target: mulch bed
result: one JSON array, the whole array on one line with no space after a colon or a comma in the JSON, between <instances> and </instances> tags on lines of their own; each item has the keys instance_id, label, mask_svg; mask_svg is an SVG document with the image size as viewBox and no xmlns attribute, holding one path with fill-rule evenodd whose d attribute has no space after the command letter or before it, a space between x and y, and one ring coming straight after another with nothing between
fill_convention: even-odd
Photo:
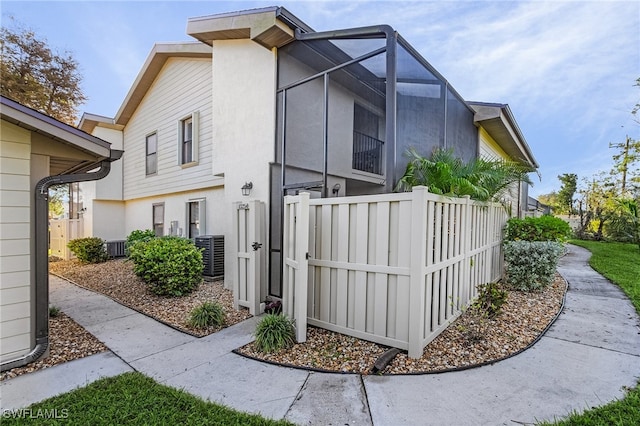
<instances>
[{"instance_id":1,"label":"mulch bed","mask_svg":"<svg viewBox=\"0 0 640 426\"><path fill-rule=\"evenodd\" d=\"M44 359L28 365L24 367L19 367L0 373L0 381L4 380L73 360L96 354L108 350L106 346L69 317L61 312L58 315L49 319L49 344L50 355Z\"/></svg>"},{"instance_id":2,"label":"mulch bed","mask_svg":"<svg viewBox=\"0 0 640 426\"><path fill-rule=\"evenodd\" d=\"M96 264L90 264L84 265L76 260L50 262L50 272L69 280L83 287L103 294L126 306L130 307L146 315L168 324L177 329L199 337L205 336L224 328L238 323L250 317L249 311L243 308L236 310L233 306L233 292L224 288L221 280L210 282L205 281L199 285L197 289L188 295L177 297L158 296L150 292L143 280L136 276L133 270L133 263L125 259L118 259ZM205 301L211 302L216 301L223 307L225 314L225 323L220 327L212 327L201 329L190 326L188 322L191 311Z\"/></svg>"},{"instance_id":3,"label":"mulch bed","mask_svg":"<svg viewBox=\"0 0 640 426\"><path fill-rule=\"evenodd\" d=\"M499 316L490 319L473 309L467 310L425 348L422 357L418 359L409 358L405 352L398 354L380 374L411 374L432 373L494 362L520 352L539 338L561 311L567 286L566 282L558 273L552 284L540 292L521 292L502 286L509 293ZM251 316L246 309L234 310L232 292L223 288L222 282L203 283L190 295L177 298L156 296L148 291L144 282L133 273L132 264L125 260L114 260L94 265L83 265L73 260L50 263L50 271L84 287L106 295L123 304L193 335L204 336L218 331L220 327L201 330L190 327L187 323L190 311L204 301L216 300L223 305L226 317L225 327L241 322ZM373 365L388 347L315 327L309 327L306 342L276 353L264 354L256 350L252 342L235 351L248 357L273 363L316 370L349 373L371 374ZM43 361L2 373L1 380L107 350L105 346L65 315L50 320L51 356Z\"/></svg>"},{"instance_id":4,"label":"mulch bed","mask_svg":"<svg viewBox=\"0 0 640 426\"><path fill-rule=\"evenodd\" d=\"M508 296L500 314L494 318L489 319L472 309L466 311L426 347L421 358L413 359L403 352L397 355L380 374L409 374L432 373L494 362L519 352L536 340L557 316L562 306L567 285L561 275L556 275L552 284L540 292L524 292L512 290L505 286ZM295 345L290 349L268 354L260 353L252 342L236 351L248 357L274 363L306 368L347 373L370 374L376 360L388 347L321 329L309 327L307 342Z\"/></svg>"}]
</instances>

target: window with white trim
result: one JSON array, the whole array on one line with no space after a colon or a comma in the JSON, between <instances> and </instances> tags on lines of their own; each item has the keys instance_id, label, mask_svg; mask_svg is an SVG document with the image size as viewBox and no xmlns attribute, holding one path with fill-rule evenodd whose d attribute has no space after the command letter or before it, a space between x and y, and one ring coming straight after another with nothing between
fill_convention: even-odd
<instances>
[{"instance_id":1,"label":"window with white trim","mask_svg":"<svg viewBox=\"0 0 640 426\"><path fill-rule=\"evenodd\" d=\"M163 236L164 232L164 203L155 203L152 207L152 213L153 229L157 237Z\"/></svg>"},{"instance_id":2,"label":"window with white trim","mask_svg":"<svg viewBox=\"0 0 640 426\"><path fill-rule=\"evenodd\" d=\"M155 132L146 136L146 147L145 151L146 155L146 175L153 175L157 173L157 133Z\"/></svg>"},{"instance_id":3,"label":"window with white trim","mask_svg":"<svg viewBox=\"0 0 640 426\"><path fill-rule=\"evenodd\" d=\"M205 234L206 232L205 220L206 214L206 206L205 199L200 199L196 200L191 200L186 203L186 208L187 238L194 238Z\"/></svg>"},{"instance_id":4,"label":"window with white trim","mask_svg":"<svg viewBox=\"0 0 640 426\"><path fill-rule=\"evenodd\" d=\"M179 120L178 125L178 164L182 166L199 162L198 161L199 129L199 112L195 112L190 115Z\"/></svg>"}]
</instances>

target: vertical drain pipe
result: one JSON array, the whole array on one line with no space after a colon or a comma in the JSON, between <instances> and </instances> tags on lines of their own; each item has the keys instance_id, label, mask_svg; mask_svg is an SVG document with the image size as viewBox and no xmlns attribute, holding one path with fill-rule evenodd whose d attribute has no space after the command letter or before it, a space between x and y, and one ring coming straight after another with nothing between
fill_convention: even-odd
<instances>
[{"instance_id":1,"label":"vertical drain pipe","mask_svg":"<svg viewBox=\"0 0 640 426\"><path fill-rule=\"evenodd\" d=\"M4 371L19 367L35 361L45 354L49 344L48 311L49 305L48 254L48 202L49 196L48 191L51 186L56 185L97 180L106 177L110 171L111 163L121 158L123 151L119 150L111 150L111 157L100 162L100 167L97 172L53 176L45 177L36 184L35 189L35 247L36 271L35 276L36 282L35 293L36 305L35 314L36 344L30 352L18 359L0 364L0 371Z\"/></svg>"}]
</instances>

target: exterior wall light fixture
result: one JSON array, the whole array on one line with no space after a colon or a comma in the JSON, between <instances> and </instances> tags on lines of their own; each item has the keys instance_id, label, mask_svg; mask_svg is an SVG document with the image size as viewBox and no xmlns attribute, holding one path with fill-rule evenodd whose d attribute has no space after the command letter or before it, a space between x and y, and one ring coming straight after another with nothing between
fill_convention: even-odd
<instances>
[{"instance_id":1,"label":"exterior wall light fixture","mask_svg":"<svg viewBox=\"0 0 640 426\"><path fill-rule=\"evenodd\" d=\"M253 187L253 183L251 182L246 182L242 187L241 189L243 197L244 196L249 196Z\"/></svg>"}]
</instances>

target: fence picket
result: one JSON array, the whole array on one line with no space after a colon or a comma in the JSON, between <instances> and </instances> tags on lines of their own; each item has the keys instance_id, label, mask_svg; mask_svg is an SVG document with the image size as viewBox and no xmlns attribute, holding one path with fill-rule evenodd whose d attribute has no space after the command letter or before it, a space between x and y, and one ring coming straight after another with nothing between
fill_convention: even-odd
<instances>
[{"instance_id":1,"label":"fence picket","mask_svg":"<svg viewBox=\"0 0 640 426\"><path fill-rule=\"evenodd\" d=\"M366 316L367 308L366 304L367 298L367 273L363 271L356 271L355 276L355 288L354 301L355 305L354 314L354 329L361 331L366 331ZM367 264L368 256L367 250L368 246L368 203L358 203L356 207L356 216L357 220L356 225L356 263Z\"/></svg>"},{"instance_id":2,"label":"fence picket","mask_svg":"<svg viewBox=\"0 0 640 426\"><path fill-rule=\"evenodd\" d=\"M501 235L506 216L500 205L475 202L467 198L453 199L429 193L425 187L415 187L413 192L370 196L315 199L307 202L313 207L307 214L307 225L300 222L300 200L285 205L285 216L298 215L297 222L287 218L284 227L286 244L304 244L295 235L306 229L308 250L312 255L312 260L303 262L302 246L295 246L296 256L286 259L287 248L283 247L285 291L287 301L293 300L296 322L301 321L299 305L305 306L308 323L343 333L408 350L411 357L419 357L425 345L447 327L475 297L477 284L496 279L502 273ZM298 268L307 263L309 294L303 297Z\"/></svg>"}]
</instances>

